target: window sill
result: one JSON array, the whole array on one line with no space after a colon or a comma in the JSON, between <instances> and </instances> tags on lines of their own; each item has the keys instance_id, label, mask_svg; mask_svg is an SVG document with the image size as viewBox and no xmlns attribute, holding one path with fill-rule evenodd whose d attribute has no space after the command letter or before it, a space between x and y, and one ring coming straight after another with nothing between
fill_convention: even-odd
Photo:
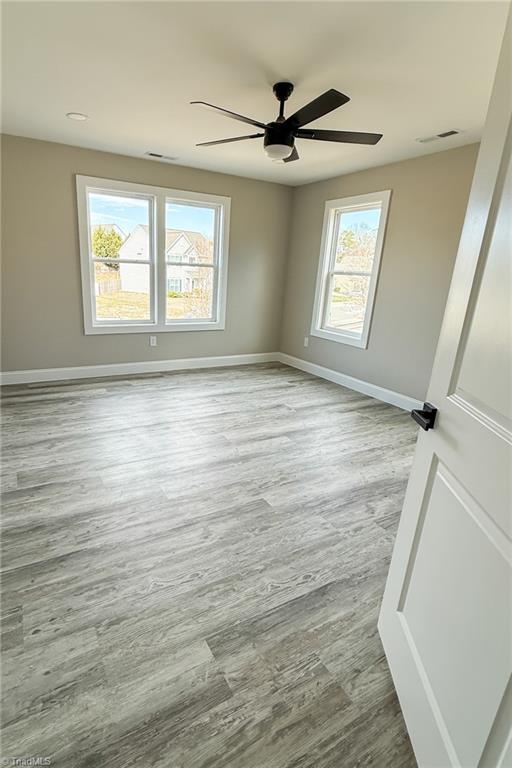
<instances>
[{"instance_id":1,"label":"window sill","mask_svg":"<svg viewBox=\"0 0 512 768\"><path fill-rule=\"evenodd\" d=\"M316 328L311 330L310 335L338 343L354 346L359 348L366 349L368 344L367 337L359 337L345 333Z\"/></svg>"},{"instance_id":2,"label":"window sill","mask_svg":"<svg viewBox=\"0 0 512 768\"><path fill-rule=\"evenodd\" d=\"M107 325L95 325L85 328L85 335L102 335L121 334L152 333L180 332L201 331L224 330L225 326L224 323L218 321L212 322L203 321L199 322L187 322L158 324L154 323Z\"/></svg>"}]
</instances>

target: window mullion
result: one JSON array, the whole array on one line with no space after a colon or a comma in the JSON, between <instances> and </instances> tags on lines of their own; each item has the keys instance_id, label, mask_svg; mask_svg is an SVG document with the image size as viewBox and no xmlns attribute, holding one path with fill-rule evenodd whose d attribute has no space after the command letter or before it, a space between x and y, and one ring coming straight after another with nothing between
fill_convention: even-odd
<instances>
[{"instance_id":1,"label":"window mullion","mask_svg":"<svg viewBox=\"0 0 512 768\"><path fill-rule=\"evenodd\" d=\"M214 255L215 265L213 273L213 295L212 312L213 318L217 320L219 316L220 291L219 272L219 259L224 258L224 256L221 252L221 227L223 215L223 211L218 206L216 209L214 221Z\"/></svg>"},{"instance_id":2,"label":"window mullion","mask_svg":"<svg viewBox=\"0 0 512 768\"><path fill-rule=\"evenodd\" d=\"M167 268L165 255L166 237L165 212L165 193L155 195L155 223L156 239L155 256L156 260L155 281L156 311L155 321L158 326L164 327L166 322L167 282Z\"/></svg>"}]
</instances>

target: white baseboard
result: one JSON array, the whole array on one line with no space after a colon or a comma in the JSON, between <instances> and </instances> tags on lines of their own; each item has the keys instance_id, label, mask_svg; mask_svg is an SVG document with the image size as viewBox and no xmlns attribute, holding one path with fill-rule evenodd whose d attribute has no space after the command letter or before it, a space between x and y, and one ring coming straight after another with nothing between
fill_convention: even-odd
<instances>
[{"instance_id":1,"label":"white baseboard","mask_svg":"<svg viewBox=\"0 0 512 768\"><path fill-rule=\"evenodd\" d=\"M278 361L351 389L365 394L382 401L391 404L408 411L414 408L422 408L424 403L406 395L387 389L333 370L281 352L276 354Z\"/></svg>"},{"instance_id":2,"label":"white baseboard","mask_svg":"<svg viewBox=\"0 0 512 768\"><path fill-rule=\"evenodd\" d=\"M422 403L413 398L330 369L280 352L247 354L148 361L140 362L25 370L17 371L7 371L0 374L0 384L6 385L126 375L218 367L224 367L271 362L280 362L393 405L406 410L422 407Z\"/></svg>"},{"instance_id":3,"label":"white baseboard","mask_svg":"<svg viewBox=\"0 0 512 768\"><path fill-rule=\"evenodd\" d=\"M244 365L277 361L277 353L255 353L224 356L203 357L183 359L146 361L140 362L124 363L27 370L3 372L0 376L0 384L5 385L102 377L161 372Z\"/></svg>"}]
</instances>

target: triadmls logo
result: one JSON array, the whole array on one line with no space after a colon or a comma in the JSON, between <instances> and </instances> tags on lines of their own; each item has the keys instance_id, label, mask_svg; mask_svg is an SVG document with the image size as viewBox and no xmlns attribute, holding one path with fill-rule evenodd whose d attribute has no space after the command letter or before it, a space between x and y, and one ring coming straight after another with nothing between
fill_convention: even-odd
<instances>
[{"instance_id":1,"label":"triadmls logo","mask_svg":"<svg viewBox=\"0 0 512 768\"><path fill-rule=\"evenodd\" d=\"M42 756L35 756L33 757L0 757L0 766L51 766L51 758Z\"/></svg>"}]
</instances>

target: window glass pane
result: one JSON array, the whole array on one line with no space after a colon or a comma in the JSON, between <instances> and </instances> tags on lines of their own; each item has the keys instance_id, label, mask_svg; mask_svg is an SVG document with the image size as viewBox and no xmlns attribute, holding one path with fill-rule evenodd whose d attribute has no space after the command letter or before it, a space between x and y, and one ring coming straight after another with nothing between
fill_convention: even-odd
<instances>
[{"instance_id":1,"label":"window glass pane","mask_svg":"<svg viewBox=\"0 0 512 768\"><path fill-rule=\"evenodd\" d=\"M335 268L350 271L370 272L372 268L376 245L381 210L380 206L354 211L341 212L338 216L337 240L336 245Z\"/></svg>"},{"instance_id":2,"label":"window glass pane","mask_svg":"<svg viewBox=\"0 0 512 768\"><path fill-rule=\"evenodd\" d=\"M150 260L150 243L149 234L150 212L150 201L145 199L105 193L89 192L89 218L91 253L92 257L111 262L117 259L127 259Z\"/></svg>"},{"instance_id":3,"label":"window glass pane","mask_svg":"<svg viewBox=\"0 0 512 768\"><path fill-rule=\"evenodd\" d=\"M208 206L187 204L168 200L166 204L165 215L166 237L166 257L167 261L186 263L212 263L214 259L214 241L216 209Z\"/></svg>"},{"instance_id":4,"label":"window glass pane","mask_svg":"<svg viewBox=\"0 0 512 768\"><path fill-rule=\"evenodd\" d=\"M213 296L214 268L186 265L181 266L173 265L167 265L167 284L166 319L212 319L213 311Z\"/></svg>"},{"instance_id":5,"label":"window glass pane","mask_svg":"<svg viewBox=\"0 0 512 768\"><path fill-rule=\"evenodd\" d=\"M330 287L330 292L326 316L326 326L340 330L361 334L363 329L364 317L370 278L366 276L334 275Z\"/></svg>"},{"instance_id":6,"label":"window glass pane","mask_svg":"<svg viewBox=\"0 0 512 768\"><path fill-rule=\"evenodd\" d=\"M150 301L150 266L143 264L132 264L124 262L119 264L111 262L94 262L94 281L96 316L97 320L151 320Z\"/></svg>"}]
</instances>

